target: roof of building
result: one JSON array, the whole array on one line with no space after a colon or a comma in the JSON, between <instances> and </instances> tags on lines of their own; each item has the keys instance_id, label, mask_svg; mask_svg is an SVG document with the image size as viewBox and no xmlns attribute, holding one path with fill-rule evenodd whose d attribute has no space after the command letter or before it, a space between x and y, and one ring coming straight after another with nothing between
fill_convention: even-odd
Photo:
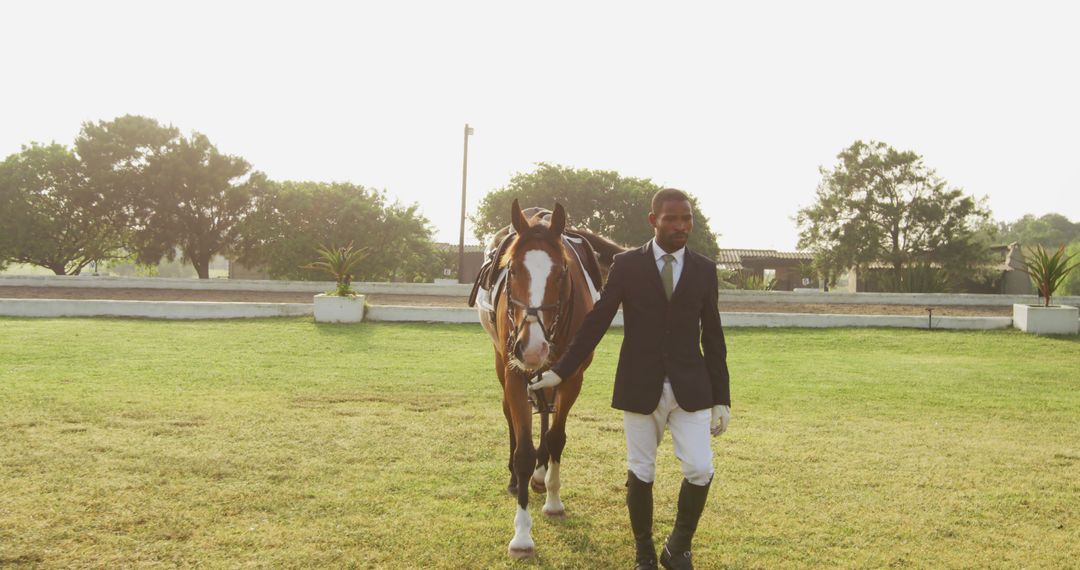
<instances>
[{"instance_id":1,"label":"roof of building","mask_svg":"<svg viewBox=\"0 0 1080 570\"><path fill-rule=\"evenodd\" d=\"M716 258L718 266L725 269L734 270L744 269L744 264L751 261L762 262L774 261L781 262L785 267L793 262L810 262L814 256L808 252L786 252L764 249L719 249Z\"/></svg>"}]
</instances>

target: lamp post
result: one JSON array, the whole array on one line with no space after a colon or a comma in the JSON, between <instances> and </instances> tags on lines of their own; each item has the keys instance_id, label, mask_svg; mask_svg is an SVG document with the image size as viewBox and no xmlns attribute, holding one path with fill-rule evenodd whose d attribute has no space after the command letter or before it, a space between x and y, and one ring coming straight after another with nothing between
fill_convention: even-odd
<instances>
[{"instance_id":1,"label":"lamp post","mask_svg":"<svg viewBox=\"0 0 1080 570\"><path fill-rule=\"evenodd\" d=\"M468 148L469 136L473 134L473 130L467 123L464 128L464 143L463 158L462 181L460 221L459 247L458 282L464 284L464 230L466 206L467 166L468 162Z\"/></svg>"}]
</instances>

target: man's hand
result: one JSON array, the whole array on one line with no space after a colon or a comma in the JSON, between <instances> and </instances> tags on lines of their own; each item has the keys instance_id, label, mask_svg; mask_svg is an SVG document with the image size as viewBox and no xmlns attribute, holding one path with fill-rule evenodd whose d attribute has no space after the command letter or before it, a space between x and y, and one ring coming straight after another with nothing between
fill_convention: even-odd
<instances>
[{"instance_id":1,"label":"man's hand","mask_svg":"<svg viewBox=\"0 0 1080 570\"><path fill-rule=\"evenodd\" d=\"M726 405L715 405L712 409L712 413L711 432L713 436L717 436L723 434L727 429L730 419L730 407Z\"/></svg>"},{"instance_id":2,"label":"man's hand","mask_svg":"<svg viewBox=\"0 0 1080 570\"><path fill-rule=\"evenodd\" d=\"M541 389L554 387L561 383L563 379L553 371L549 370L544 372L539 380L534 383L529 384L528 389L532 391L540 390Z\"/></svg>"}]
</instances>

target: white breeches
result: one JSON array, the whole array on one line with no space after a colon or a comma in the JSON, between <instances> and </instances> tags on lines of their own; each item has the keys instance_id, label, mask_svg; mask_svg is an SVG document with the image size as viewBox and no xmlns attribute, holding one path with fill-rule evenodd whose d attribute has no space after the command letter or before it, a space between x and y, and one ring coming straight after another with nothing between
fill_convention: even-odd
<instances>
[{"instance_id":1,"label":"white breeches","mask_svg":"<svg viewBox=\"0 0 1080 570\"><path fill-rule=\"evenodd\" d=\"M711 409L688 412L679 407L669 382L665 381L662 395L657 408L652 414L640 414L624 411L624 430L626 435L628 467L639 480L648 483L654 481L657 449L667 427L671 430L675 455L680 460L684 477L692 484L702 486L709 482L713 473L710 426L711 420Z\"/></svg>"}]
</instances>

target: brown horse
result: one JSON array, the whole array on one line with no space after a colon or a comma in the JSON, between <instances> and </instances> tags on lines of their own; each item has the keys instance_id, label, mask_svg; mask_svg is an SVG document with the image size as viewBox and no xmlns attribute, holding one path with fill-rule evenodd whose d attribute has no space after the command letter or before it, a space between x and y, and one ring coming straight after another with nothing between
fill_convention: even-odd
<instances>
[{"instance_id":1,"label":"brown horse","mask_svg":"<svg viewBox=\"0 0 1080 570\"><path fill-rule=\"evenodd\" d=\"M521 558L532 556L536 550L531 534L532 521L528 511L529 489L547 493L543 513L550 517L563 517L565 510L560 495L560 473L561 457L566 441L565 427L568 414L581 390L584 370L590 365L591 357L570 377L565 379L556 390L543 390L543 401L555 401L549 429L548 414L541 410L541 434L538 448L532 444L533 412L526 384L559 358L593 306L594 298L582 266L581 254L574 251L564 235L566 215L562 206L557 204L553 213L531 209L524 215L516 200L512 204L511 219L514 235L493 270L507 269L501 291L492 305L493 311L481 307L480 320L492 338L495 350L495 366L503 391L503 408L509 427L510 457L508 464L510 476L509 492L519 500L514 523L515 532L508 549L511 556ZM601 257L611 258L611 248L622 251L618 246L585 232L581 232L588 242L605 250Z\"/></svg>"}]
</instances>

